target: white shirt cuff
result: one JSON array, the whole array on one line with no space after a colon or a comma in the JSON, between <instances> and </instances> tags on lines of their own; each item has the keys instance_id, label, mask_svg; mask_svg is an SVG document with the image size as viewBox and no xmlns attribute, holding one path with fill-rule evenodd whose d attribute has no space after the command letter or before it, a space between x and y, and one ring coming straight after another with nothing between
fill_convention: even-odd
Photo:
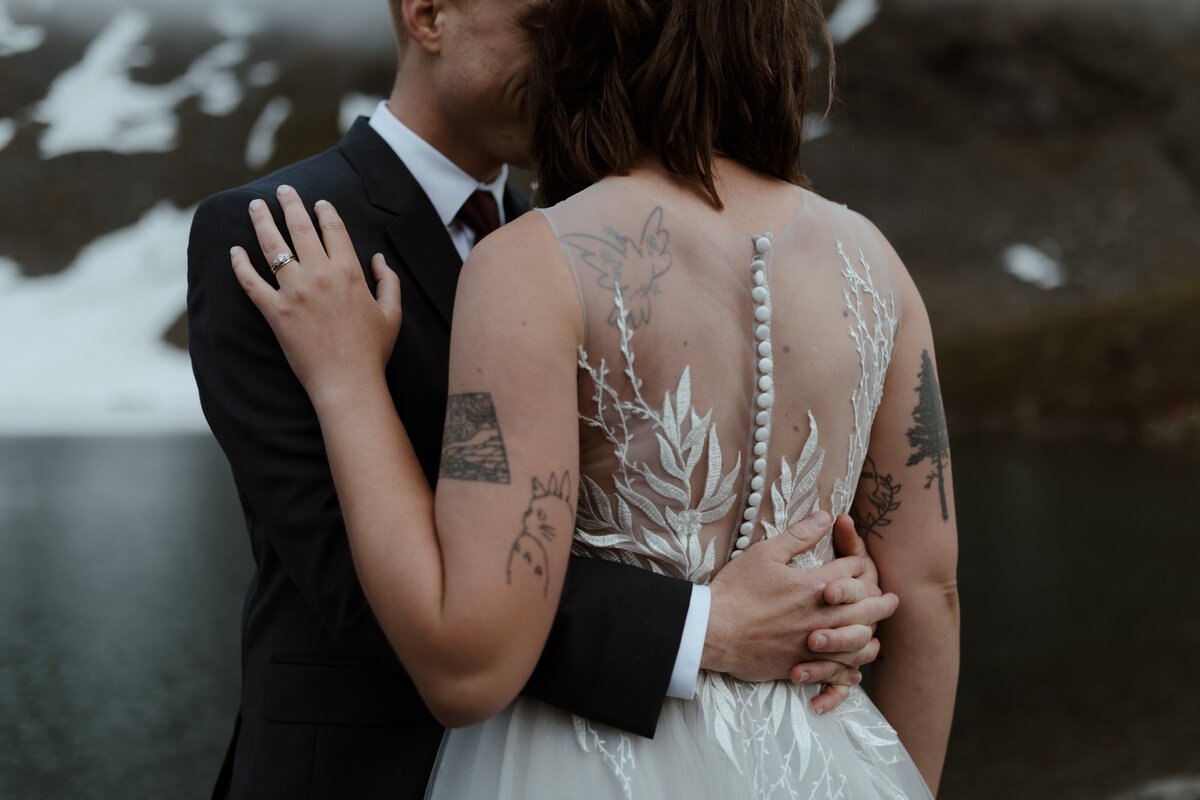
<instances>
[{"instance_id":1,"label":"white shirt cuff","mask_svg":"<svg viewBox=\"0 0 1200 800\"><path fill-rule=\"evenodd\" d=\"M707 586L693 585L691 598L681 638L680 645L666 696L682 699L692 699L695 693L711 607L711 589Z\"/></svg>"}]
</instances>

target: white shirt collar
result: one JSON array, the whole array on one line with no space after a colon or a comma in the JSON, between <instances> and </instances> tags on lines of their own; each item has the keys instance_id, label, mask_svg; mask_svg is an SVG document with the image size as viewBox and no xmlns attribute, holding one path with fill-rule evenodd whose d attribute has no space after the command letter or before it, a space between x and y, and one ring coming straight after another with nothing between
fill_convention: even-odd
<instances>
[{"instance_id":1,"label":"white shirt collar","mask_svg":"<svg viewBox=\"0 0 1200 800\"><path fill-rule=\"evenodd\" d=\"M503 166L497 179L488 183L480 183L439 151L399 121L387 106L386 101L381 101L369 120L370 127L378 133L400 158L430 200L443 224L449 227L463 204L476 189L490 192L496 199L502 225L506 221L503 198L508 171L507 165Z\"/></svg>"}]
</instances>

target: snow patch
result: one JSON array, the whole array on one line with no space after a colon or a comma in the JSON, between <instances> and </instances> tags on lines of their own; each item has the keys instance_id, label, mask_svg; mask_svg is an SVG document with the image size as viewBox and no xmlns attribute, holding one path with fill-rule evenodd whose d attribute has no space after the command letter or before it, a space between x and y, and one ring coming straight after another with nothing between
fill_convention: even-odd
<instances>
[{"instance_id":1,"label":"snow patch","mask_svg":"<svg viewBox=\"0 0 1200 800\"><path fill-rule=\"evenodd\" d=\"M15 121L10 118L2 118L0 121L0 151L4 150L11 142L15 136L17 128Z\"/></svg>"},{"instance_id":2,"label":"snow patch","mask_svg":"<svg viewBox=\"0 0 1200 800\"><path fill-rule=\"evenodd\" d=\"M160 202L132 226L106 234L85 247L71 266L59 274L21 279L16 263L0 258L0 340L6 343L0 354L0 434L79 434L206 430L187 354L163 341L163 334L186 308L186 258L182 244L187 241L193 209L176 209L169 202Z\"/></svg>"},{"instance_id":3,"label":"snow patch","mask_svg":"<svg viewBox=\"0 0 1200 800\"><path fill-rule=\"evenodd\" d=\"M117 13L107 27L89 44L81 62L59 74L50 85L47 96L33 108L34 119L48 126L39 140L42 157L48 159L69 153L106 150L124 154L172 151L177 144L179 123L174 109L187 98L198 97L201 110L211 115L228 115L241 102L243 91L231 69L247 57L248 47L246 40L226 40L199 56L182 76L164 85L151 85L134 82L128 72L153 60L153 50L143 42L150 28L150 16L146 12L128 9Z\"/></svg>"},{"instance_id":4,"label":"snow patch","mask_svg":"<svg viewBox=\"0 0 1200 800\"><path fill-rule=\"evenodd\" d=\"M9 15L6 0L0 0L0 57L15 55L33 50L41 46L45 40L45 29L38 26L22 26L14 22Z\"/></svg>"},{"instance_id":5,"label":"snow patch","mask_svg":"<svg viewBox=\"0 0 1200 800\"><path fill-rule=\"evenodd\" d=\"M270 85L276 82L279 78L281 71L277 63L270 61L263 61L251 66L247 74L247 82L252 86L262 88Z\"/></svg>"},{"instance_id":6,"label":"snow patch","mask_svg":"<svg viewBox=\"0 0 1200 800\"><path fill-rule=\"evenodd\" d=\"M827 22L830 35L835 44L841 45L845 43L873 21L880 10L880 4L878 0L842 0L828 17Z\"/></svg>"},{"instance_id":7,"label":"snow patch","mask_svg":"<svg viewBox=\"0 0 1200 800\"><path fill-rule=\"evenodd\" d=\"M1061 287L1065 281L1065 273L1061 265L1053 258L1041 250L1027 244L1014 244L1005 249L1003 254L1004 268L1007 273L1021 280L1047 290Z\"/></svg>"},{"instance_id":8,"label":"snow patch","mask_svg":"<svg viewBox=\"0 0 1200 800\"><path fill-rule=\"evenodd\" d=\"M350 92L343 96L339 105L338 119L341 132L345 133L359 116L371 117L377 107L385 98L375 95L371 95L355 92Z\"/></svg>"},{"instance_id":9,"label":"snow patch","mask_svg":"<svg viewBox=\"0 0 1200 800\"><path fill-rule=\"evenodd\" d=\"M276 135L280 127L291 113L292 104L288 98L280 96L271 99L266 105L250 131L246 148L245 157L247 165L253 169L259 169L265 166L274 154Z\"/></svg>"}]
</instances>

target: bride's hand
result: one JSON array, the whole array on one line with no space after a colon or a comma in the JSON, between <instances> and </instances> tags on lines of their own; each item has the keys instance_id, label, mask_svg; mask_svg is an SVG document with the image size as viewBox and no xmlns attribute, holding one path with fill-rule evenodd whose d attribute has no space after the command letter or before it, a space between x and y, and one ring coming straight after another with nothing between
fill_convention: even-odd
<instances>
[{"instance_id":1,"label":"bride's hand","mask_svg":"<svg viewBox=\"0 0 1200 800\"><path fill-rule=\"evenodd\" d=\"M377 296L371 295L344 224L331 204L320 200L315 207L320 236L294 188L280 185L277 193L295 251L290 250L262 199L251 202L249 212L263 253L269 264L290 253L295 256L277 268L278 291L259 275L241 246L231 249L232 264L242 287L266 319L281 344L290 365L315 404L326 395L353 390L357 384L382 377L401 324L400 283L379 253L370 262L377 284Z\"/></svg>"}]
</instances>

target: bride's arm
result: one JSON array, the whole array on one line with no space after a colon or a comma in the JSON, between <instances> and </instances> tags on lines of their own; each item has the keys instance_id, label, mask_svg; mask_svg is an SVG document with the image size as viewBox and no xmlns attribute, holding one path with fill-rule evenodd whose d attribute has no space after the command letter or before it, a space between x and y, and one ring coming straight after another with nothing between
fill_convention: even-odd
<instances>
[{"instance_id":1,"label":"bride's arm","mask_svg":"<svg viewBox=\"0 0 1200 800\"><path fill-rule=\"evenodd\" d=\"M948 441L938 385L928 317L917 290L898 259L894 259L903 318L852 513L879 572L880 587L900 597L897 613L879 625L880 657L872 669L872 698L896 730L932 790L936 793L946 752L957 684L959 651L959 610L956 577L957 542Z\"/></svg>"},{"instance_id":2,"label":"bride's arm","mask_svg":"<svg viewBox=\"0 0 1200 800\"><path fill-rule=\"evenodd\" d=\"M298 260L280 268L278 293L258 276L238 248L233 262L245 289L270 321L318 414L361 583L382 627L432 712L447 725L464 725L493 715L514 699L533 672L555 615L572 539L578 469L576 351L583 331L577 297L550 233L535 215L516 221L475 248L464 268L455 307L447 423L436 507L389 394L383 372L399 322L398 281L378 257L373 263L380 299L372 298L336 212L327 203L316 206L324 247L294 192L280 195ZM265 253L286 249L264 206L251 211Z\"/></svg>"}]
</instances>

